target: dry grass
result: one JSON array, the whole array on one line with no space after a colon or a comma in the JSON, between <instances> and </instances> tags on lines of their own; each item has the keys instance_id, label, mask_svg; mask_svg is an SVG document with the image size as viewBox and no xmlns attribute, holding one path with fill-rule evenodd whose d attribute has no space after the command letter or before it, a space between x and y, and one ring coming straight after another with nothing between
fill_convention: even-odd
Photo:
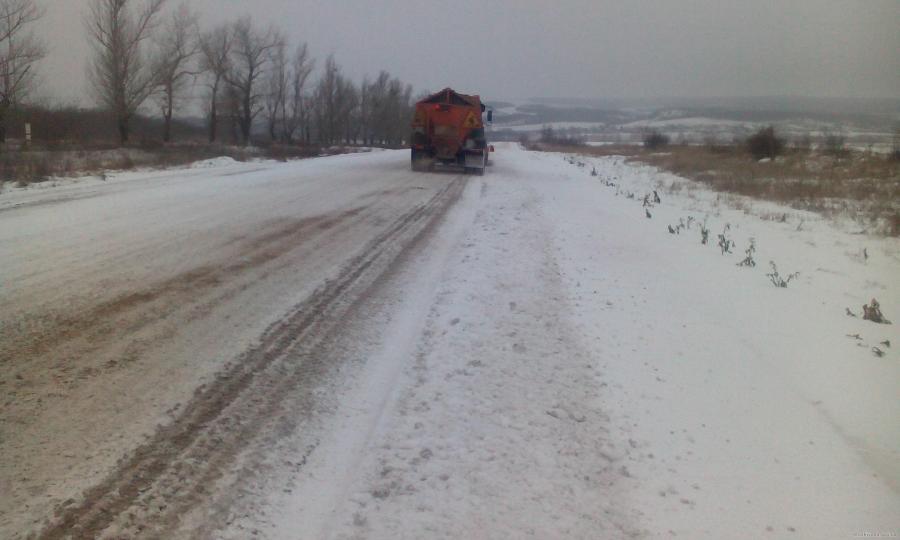
<instances>
[{"instance_id":1,"label":"dry grass","mask_svg":"<svg viewBox=\"0 0 900 540\"><path fill-rule=\"evenodd\" d=\"M772 161L756 161L741 147L668 146L660 151L649 151L637 146L557 147L538 145L536 149L599 156L621 155L627 157L628 161L644 163L702 183L717 191L728 192L781 203L800 209L818 212L829 216L848 215L871 231L900 237L900 161L885 155L851 151L839 156L797 151L788 152Z\"/></svg>"}]
</instances>

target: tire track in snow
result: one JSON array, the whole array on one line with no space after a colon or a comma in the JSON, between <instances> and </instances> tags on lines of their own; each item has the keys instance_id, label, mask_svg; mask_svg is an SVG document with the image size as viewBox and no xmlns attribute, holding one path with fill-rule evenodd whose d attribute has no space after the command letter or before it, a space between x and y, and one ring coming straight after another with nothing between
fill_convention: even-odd
<instances>
[{"instance_id":1,"label":"tire track in snow","mask_svg":"<svg viewBox=\"0 0 900 540\"><path fill-rule=\"evenodd\" d=\"M376 237L343 270L266 331L255 345L226 367L211 386L199 388L192 400L171 424L160 427L154 436L121 462L107 478L84 494L82 501L58 508L56 520L38 536L42 538L91 538L106 534L118 536L160 536L177 525L181 517L214 491L213 484L224 476L245 448L291 431L296 423L296 417L312 410L314 395L309 391L331 366L326 342L341 330L342 321L351 315L358 301L369 293L428 229L432 227L460 196L466 181L458 178L423 204L402 215L387 230Z\"/></svg>"},{"instance_id":2,"label":"tire track in snow","mask_svg":"<svg viewBox=\"0 0 900 540\"><path fill-rule=\"evenodd\" d=\"M11 323L0 329L0 343L8 344L0 350L0 359L7 360L14 358L22 362L43 355L63 342L83 336L94 344L117 337L100 328L104 322L117 317L121 317L124 313L170 297L198 296L207 290L218 287L230 277L260 266L284 254L286 245L295 242L297 237L319 230L324 231L362 212L364 208L358 207L333 215L321 215L290 221L274 230L252 239L253 248L245 252L244 256L234 257L235 262L203 266L195 268L138 291L128 293L101 303L85 311L35 321L21 328Z\"/></svg>"},{"instance_id":3,"label":"tire track in snow","mask_svg":"<svg viewBox=\"0 0 900 540\"><path fill-rule=\"evenodd\" d=\"M16 388L21 397L30 395L59 398L91 379L126 368L160 345L169 342L186 324L203 317L251 285L290 262L288 254L312 240L359 226L373 210L369 205L295 220L280 220L262 233L225 246L230 256L220 262L201 265L145 287L93 305L81 306L79 300L69 300L64 312L40 313L0 321L0 373L7 380L29 381L27 391ZM0 436L12 426L22 430L50 405L51 399L24 399L20 398L3 403L0 421Z\"/></svg>"}]
</instances>

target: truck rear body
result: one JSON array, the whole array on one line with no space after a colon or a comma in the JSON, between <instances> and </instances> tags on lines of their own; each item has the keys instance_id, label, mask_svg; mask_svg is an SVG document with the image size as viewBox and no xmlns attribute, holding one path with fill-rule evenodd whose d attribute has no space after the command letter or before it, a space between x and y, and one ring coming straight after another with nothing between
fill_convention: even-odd
<instances>
[{"instance_id":1,"label":"truck rear body","mask_svg":"<svg viewBox=\"0 0 900 540\"><path fill-rule=\"evenodd\" d=\"M447 88L424 99L416 104L412 126L411 147L411 161L413 170L429 170L436 164L463 166L469 172L482 173L487 164L489 149L486 139L482 114L485 109L477 95L464 95Z\"/></svg>"}]
</instances>

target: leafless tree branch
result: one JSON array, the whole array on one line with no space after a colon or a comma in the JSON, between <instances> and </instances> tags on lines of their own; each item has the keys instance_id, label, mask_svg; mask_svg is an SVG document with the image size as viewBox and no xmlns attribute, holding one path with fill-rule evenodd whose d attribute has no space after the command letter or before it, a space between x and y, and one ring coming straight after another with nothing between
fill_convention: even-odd
<instances>
[{"instance_id":1,"label":"leafless tree branch","mask_svg":"<svg viewBox=\"0 0 900 540\"><path fill-rule=\"evenodd\" d=\"M19 105L33 89L35 77L34 65L47 55L46 47L30 30L31 25L39 20L46 13L32 0L0 0L0 144L6 140L6 121L9 110Z\"/></svg>"},{"instance_id":2,"label":"leafless tree branch","mask_svg":"<svg viewBox=\"0 0 900 540\"><path fill-rule=\"evenodd\" d=\"M121 143L128 143L130 121L140 107L156 89L158 77L143 47L144 42L149 39L159 23L159 15L167 0L146 0L134 9L135 2L127 0L93 0L85 22L94 50L94 55L89 75L99 103L113 113L116 120Z\"/></svg>"}]
</instances>

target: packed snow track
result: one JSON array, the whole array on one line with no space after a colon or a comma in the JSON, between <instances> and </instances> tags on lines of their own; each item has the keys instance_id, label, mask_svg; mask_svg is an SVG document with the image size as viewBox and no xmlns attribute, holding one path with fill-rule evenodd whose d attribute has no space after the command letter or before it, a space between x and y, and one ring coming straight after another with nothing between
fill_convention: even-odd
<instances>
[{"instance_id":1,"label":"packed snow track","mask_svg":"<svg viewBox=\"0 0 900 540\"><path fill-rule=\"evenodd\" d=\"M663 190L672 178L610 157L583 164L502 144L485 176L408 171L408 152L373 152L284 163L215 161L177 170L132 172L0 192L0 538L652 538L815 538L898 532L900 464L900 415L897 348L877 357L869 351L882 342L900 343L896 325L876 325L845 316L844 308L875 294L886 309L900 309L900 246L892 239L867 239L866 262L851 253L861 240L804 216L804 229L719 206L718 197L697 191L682 197ZM744 269L688 231L672 236L665 229L689 214L717 229L756 239L761 262L771 259L802 276L787 289L774 289L759 269ZM664 200L646 215L637 197L660 188Z\"/></svg>"},{"instance_id":2,"label":"packed snow track","mask_svg":"<svg viewBox=\"0 0 900 540\"><path fill-rule=\"evenodd\" d=\"M355 156L292 168L203 172L185 176L164 174L50 195L2 210L0 219L16 221L3 237L3 324L0 338L5 382L12 397L5 405L2 473L4 538L29 527L20 511L42 506L47 517L52 504L64 503L41 537L92 537L117 524L120 535L147 533L165 535L254 441L270 440L291 427L283 412L310 412L314 388L323 371L336 368L322 349L361 299L430 230L459 195L467 179L455 175L430 177L427 182L378 155L363 162ZM60 479L97 482L74 502Z\"/></svg>"}]
</instances>

